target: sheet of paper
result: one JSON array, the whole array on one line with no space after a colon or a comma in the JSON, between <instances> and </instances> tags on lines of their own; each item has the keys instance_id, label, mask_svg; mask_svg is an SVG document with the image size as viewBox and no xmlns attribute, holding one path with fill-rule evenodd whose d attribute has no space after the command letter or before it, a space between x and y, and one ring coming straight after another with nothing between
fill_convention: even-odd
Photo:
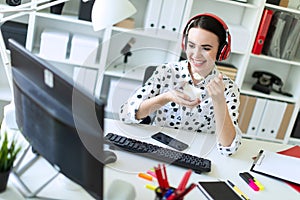
<instances>
[{"instance_id":1,"label":"sheet of paper","mask_svg":"<svg viewBox=\"0 0 300 200\"><path fill-rule=\"evenodd\" d=\"M284 180L286 180L295 183L300 184L300 173L298 173L300 164L300 159L298 158L293 157L284 155L269 151L263 150L258 158L253 165L251 169L251 171L257 172L271 176Z\"/></svg>"}]
</instances>

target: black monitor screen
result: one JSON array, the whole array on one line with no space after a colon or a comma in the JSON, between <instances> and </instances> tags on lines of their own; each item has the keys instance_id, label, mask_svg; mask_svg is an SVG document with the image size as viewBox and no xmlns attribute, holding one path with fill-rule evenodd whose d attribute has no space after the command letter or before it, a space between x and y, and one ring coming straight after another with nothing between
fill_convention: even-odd
<instances>
[{"instance_id":1,"label":"black monitor screen","mask_svg":"<svg viewBox=\"0 0 300 200\"><path fill-rule=\"evenodd\" d=\"M52 65L34 55L18 43L10 39L9 42L9 48L11 52L11 57L13 80L14 99L16 110L16 118L19 129L31 145L33 149L51 163L60 169L60 172L75 182L79 184L91 194L98 199L103 199L103 136L104 114L104 105L102 101L91 95L75 84L71 78L65 75Z\"/></svg>"}]
</instances>

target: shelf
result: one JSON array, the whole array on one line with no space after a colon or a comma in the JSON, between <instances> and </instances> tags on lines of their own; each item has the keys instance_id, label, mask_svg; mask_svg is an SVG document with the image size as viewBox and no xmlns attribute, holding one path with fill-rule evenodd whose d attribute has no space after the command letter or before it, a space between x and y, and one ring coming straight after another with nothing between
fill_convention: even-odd
<instances>
[{"instance_id":1,"label":"shelf","mask_svg":"<svg viewBox=\"0 0 300 200\"><path fill-rule=\"evenodd\" d=\"M290 137L288 143L294 145L300 145L300 138L296 138Z\"/></svg>"},{"instance_id":2,"label":"shelf","mask_svg":"<svg viewBox=\"0 0 300 200\"><path fill-rule=\"evenodd\" d=\"M271 4L266 3L268 4L264 5L268 8L273 9L280 11L284 11L295 14L300 14L300 10L292 9L293 8L288 8L284 7Z\"/></svg>"},{"instance_id":3,"label":"shelf","mask_svg":"<svg viewBox=\"0 0 300 200\"><path fill-rule=\"evenodd\" d=\"M251 54L251 57L265 60L269 60L270 61L282 63L292 65L300 66L300 62L296 61L286 60L282 59L269 56L268 56L261 54L262 55Z\"/></svg>"},{"instance_id":4,"label":"shelf","mask_svg":"<svg viewBox=\"0 0 300 200\"><path fill-rule=\"evenodd\" d=\"M281 139L271 138L262 137L254 135L248 135L243 133L242 136L244 138L258 140L267 141L279 143L283 143L285 141Z\"/></svg>"},{"instance_id":5,"label":"shelf","mask_svg":"<svg viewBox=\"0 0 300 200\"><path fill-rule=\"evenodd\" d=\"M41 56L40 54L39 56L39 52L38 48L34 48L34 50L32 51L37 57L38 55L38 57L50 62L54 62L67 65L71 65L75 67L81 67L89 69L93 69L98 70L99 68L99 63L95 63L94 65L86 65L72 61L71 60L67 58L63 60L56 60Z\"/></svg>"},{"instance_id":6,"label":"shelf","mask_svg":"<svg viewBox=\"0 0 300 200\"><path fill-rule=\"evenodd\" d=\"M168 35L166 32L164 34L162 30L154 29L141 29L143 28L137 29L129 29L113 26L112 30L115 31L129 33L135 35L144 36L146 37L159 39L166 40L174 42L178 42L178 39L179 41L181 35L180 33L168 31Z\"/></svg>"},{"instance_id":7,"label":"shelf","mask_svg":"<svg viewBox=\"0 0 300 200\"><path fill-rule=\"evenodd\" d=\"M218 2L223 2L227 4L237 5L242 7L249 8L258 8L258 6L250 3L241 2L232 0L214 0Z\"/></svg>"},{"instance_id":8,"label":"shelf","mask_svg":"<svg viewBox=\"0 0 300 200\"><path fill-rule=\"evenodd\" d=\"M118 65L116 66L112 66L105 70L105 75L116 77L124 78L133 80L142 81L144 76L144 73L146 66L144 67L141 66L137 68L131 69L129 66L125 67L125 71L124 73L124 69L123 65Z\"/></svg>"},{"instance_id":9,"label":"shelf","mask_svg":"<svg viewBox=\"0 0 300 200\"><path fill-rule=\"evenodd\" d=\"M49 21L54 20L65 22L77 24L79 25L92 26L92 23L89 21L82 20L78 19L78 16L72 15L60 15L48 13L42 12L37 12L36 16L38 17L42 17L51 20Z\"/></svg>"},{"instance_id":10,"label":"shelf","mask_svg":"<svg viewBox=\"0 0 300 200\"><path fill-rule=\"evenodd\" d=\"M289 97L279 94L275 92L271 92L271 94L266 94L256 91L252 90L251 88L253 84L254 83L243 83L241 90L241 93L253 96L265 98L270 99L282 101L292 103L296 103L297 101L298 100L292 97Z\"/></svg>"}]
</instances>

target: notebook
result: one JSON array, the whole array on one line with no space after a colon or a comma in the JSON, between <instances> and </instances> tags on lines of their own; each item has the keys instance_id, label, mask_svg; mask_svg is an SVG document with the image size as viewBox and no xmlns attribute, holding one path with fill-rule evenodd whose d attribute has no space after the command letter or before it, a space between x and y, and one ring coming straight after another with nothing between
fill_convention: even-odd
<instances>
[{"instance_id":1,"label":"notebook","mask_svg":"<svg viewBox=\"0 0 300 200\"><path fill-rule=\"evenodd\" d=\"M204 195L208 200L222 200L226 199L231 200L241 200L241 197L233 191L233 190L226 182L222 181L199 181L197 186Z\"/></svg>"}]
</instances>

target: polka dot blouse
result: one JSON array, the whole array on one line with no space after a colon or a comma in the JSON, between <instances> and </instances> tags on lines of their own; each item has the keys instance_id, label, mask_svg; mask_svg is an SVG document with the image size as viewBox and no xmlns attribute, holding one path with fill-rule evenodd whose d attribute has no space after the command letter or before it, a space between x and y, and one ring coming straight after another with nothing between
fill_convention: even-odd
<instances>
[{"instance_id":1,"label":"polka dot blouse","mask_svg":"<svg viewBox=\"0 0 300 200\"><path fill-rule=\"evenodd\" d=\"M220 73L216 68L203 80L196 85L194 85L193 81L188 69L188 65L187 61L181 61L179 62L169 63L158 66L153 74L144 85L140 88L121 106L120 113L120 119L125 123L139 123L143 120L137 120L135 117L137 111L141 103L145 100L174 89L181 90L184 83L187 83L196 87L201 91L200 96L201 103L197 107L191 108L179 105L173 102L168 103L159 108L156 112L151 114L152 124L159 126L170 127L177 129L181 129L198 132L214 134L216 127L212 100L205 89L206 84L212 79ZM224 147L220 144L217 145L219 151L225 155L230 155L236 151L241 143L241 132L238 126L238 110L240 102L239 101L239 90L236 84L231 79L224 75L223 76L223 80L225 85L225 89L224 93L229 112L237 133L233 143L228 147Z\"/></svg>"}]
</instances>

